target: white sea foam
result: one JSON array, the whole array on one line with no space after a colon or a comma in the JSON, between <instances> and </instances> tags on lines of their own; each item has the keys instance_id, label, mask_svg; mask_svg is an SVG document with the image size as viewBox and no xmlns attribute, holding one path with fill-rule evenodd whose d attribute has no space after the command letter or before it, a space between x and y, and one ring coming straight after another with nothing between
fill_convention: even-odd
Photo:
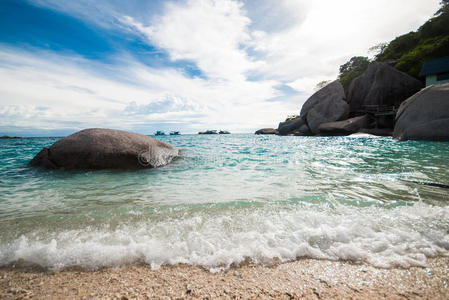
<instances>
[{"instance_id":1,"label":"white sea foam","mask_svg":"<svg viewBox=\"0 0 449 300\"><path fill-rule=\"evenodd\" d=\"M315 207L306 207L302 205L236 208L213 211L204 210L156 219L150 216L144 221L120 226L112 230L107 227L57 232L39 231L21 237L10 243L0 245L0 265L23 261L55 269L72 266L91 268L119 265L136 262L145 262L155 269L164 264L184 263L203 266L213 271L223 269L248 259L257 263L270 263L274 260L287 261L302 257L363 262L385 268L395 267L426 266L426 258L449 254L449 208L432 206L422 203L394 208L365 207L359 208L330 203Z\"/></svg>"},{"instance_id":2,"label":"white sea foam","mask_svg":"<svg viewBox=\"0 0 449 300\"><path fill-rule=\"evenodd\" d=\"M354 138L383 138L380 136L378 136L370 134L358 132L356 133L351 134L347 137Z\"/></svg>"}]
</instances>

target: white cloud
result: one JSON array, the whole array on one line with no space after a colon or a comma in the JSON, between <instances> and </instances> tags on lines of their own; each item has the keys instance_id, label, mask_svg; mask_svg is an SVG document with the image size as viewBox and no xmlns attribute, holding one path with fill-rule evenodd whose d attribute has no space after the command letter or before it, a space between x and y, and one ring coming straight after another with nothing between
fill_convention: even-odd
<instances>
[{"instance_id":1,"label":"white cloud","mask_svg":"<svg viewBox=\"0 0 449 300\"><path fill-rule=\"evenodd\" d=\"M88 68L84 65L93 63L79 58L72 58L46 53L32 54L28 52L2 49L0 53L0 92L2 96L0 106L0 128L17 127L34 127L48 130L71 127L75 130L88 127L109 127L140 131L149 134L158 128L156 124L171 123L183 124L181 129L192 132L209 128L222 128L245 131L269 124L287 113L296 106L294 102L268 102L264 100L279 96L279 92L273 88L277 83L273 81L244 82L226 81L210 81L199 78L190 78L173 69L155 69L130 60L113 67L111 73L122 74L116 79L106 77L96 72L97 68L102 70L112 67L98 64Z\"/></svg>"},{"instance_id":2,"label":"white cloud","mask_svg":"<svg viewBox=\"0 0 449 300\"><path fill-rule=\"evenodd\" d=\"M167 3L164 15L152 19L152 25L147 27L137 22L130 16L123 18L124 22L133 26L145 35L155 45L166 50L172 60L193 60L205 74L214 79L218 78L230 80L243 80L245 73L255 68L259 65L248 56L242 48L250 39L248 28L250 20L244 13L242 9L243 5L239 2L226 0L190 0L185 3Z\"/></svg>"},{"instance_id":3,"label":"white cloud","mask_svg":"<svg viewBox=\"0 0 449 300\"><path fill-rule=\"evenodd\" d=\"M344 0L340 1L328 0L313 1L305 0L267 0L256 3L249 1L243 7L241 2L230 0L189 0L184 3L168 3L162 15L152 18L149 26L145 26L128 16L122 21L132 26L147 37L151 43L167 51L173 60L184 59L194 61L201 70L213 80L217 78L224 78L228 80L244 81L248 74L285 83L301 92L311 93L319 81L337 78L339 66L355 55L366 55L369 48L381 42L388 41L399 35L415 29L423 23L437 10L439 0L380 0L364 2L357 0ZM250 55L244 51L254 50L256 54ZM250 21L249 15L256 19Z\"/></svg>"},{"instance_id":4,"label":"white cloud","mask_svg":"<svg viewBox=\"0 0 449 300\"><path fill-rule=\"evenodd\" d=\"M357 55L366 55L368 48L382 42L388 42L397 36L416 29L421 25L437 10L439 0L378 0L374 1L344 0L339 1L329 0L312 1L300 0L283 0L277 5L283 5L290 14L298 14L302 11L305 16L296 23L280 32L271 33L259 32L253 33L253 46L264 54L262 58L264 62L259 71L263 77L289 82L290 86L300 91L311 93L313 88L310 80L320 81L327 79L335 79L338 73L338 67L351 57Z\"/></svg>"}]
</instances>

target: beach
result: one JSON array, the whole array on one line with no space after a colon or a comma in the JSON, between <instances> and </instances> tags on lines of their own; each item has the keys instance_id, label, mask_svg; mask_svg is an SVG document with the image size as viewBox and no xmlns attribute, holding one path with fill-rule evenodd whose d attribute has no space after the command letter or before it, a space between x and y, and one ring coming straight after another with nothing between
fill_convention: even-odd
<instances>
[{"instance_id":1,"label":"beach","mask_svg":"<svg viewBox=\"0 0 449 300\"><path fill-rule=\"evenodd\" d=\"M396 268L388 269L375 268L369 265L337 261L305 259L268 266L257 264L248 264L223 271L213 272L197 266L180 265L164 266L154 271L147 265L130 265L93 271L79 270L45 271L41 269L4 267L0 271L0 299L179 299L183 298L200 299L251 299L255 298L264 299L377 299L447 299L449 295L449 257L429 259L427 267Z\"/></svg>"},{"instance_id":2,"label":"beach","mask_svg":"<svg viewBox=\"0 0 449 300\"><path fill-rule=\"evenodd\" d=\"M108 1L4 0L0 2L0 220L0 299L449 299L449 26L449 0L407 1L289 1L219 0Z\"/></svg>"}]
</instances>

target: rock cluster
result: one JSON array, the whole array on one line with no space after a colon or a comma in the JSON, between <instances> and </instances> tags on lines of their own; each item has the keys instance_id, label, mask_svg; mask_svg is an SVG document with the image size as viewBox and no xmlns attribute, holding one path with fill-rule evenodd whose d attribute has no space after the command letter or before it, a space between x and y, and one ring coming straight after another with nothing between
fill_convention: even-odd
<instances>
[{"instance_id":1,"label":"rock cluster","mask_svg":"<svg viewBox=\"0 0 449 300\"><path fill-rule=\"evenodd\" d=\"M363 74L352 81L346 94L341 84L337 81L332 82L311 96L304 104L298 117L280 123L277 129L266 128L258 130L255 134L269 134L307 136L324 136L347 135L359 132L385 136L393 134L394 127L394 136L400 140L414 139L448 140L449 134L449 84L434 86L419 92L423 86L420 81L396 69L387 63L376 62L369 65L367 69Z\"/></svg>"}]
</instances>

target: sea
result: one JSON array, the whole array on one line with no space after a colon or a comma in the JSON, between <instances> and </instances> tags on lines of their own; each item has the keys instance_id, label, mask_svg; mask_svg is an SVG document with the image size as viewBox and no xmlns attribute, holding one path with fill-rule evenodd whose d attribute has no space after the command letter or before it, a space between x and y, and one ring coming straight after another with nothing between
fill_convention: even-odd
<instances>
[{"instance_id":1,"label":"sea","mask_svg":"<svg viewBox=\"0 0 449 300\"><path fill-rule=\"evenodd\" d=\"M181 149L181 157L161 168L132 171L83 171L45 170L29 167L28 162L43 148L51 145L59 138L26 138L0 141L0 266L21 265L38 266L55 270L71 267L93 269L143 263L155 269L163 265L185 264L201 266L214 272L247 263L268 265L305 258L345 261L369 264L381 268L425 266L428 258L449 255L449 189L439 185L449 184L449 143L414 141L400 142L388 137L297 137L259 136L251 134L185 135L156 137Z\"/></svg>"}]
</instances>

